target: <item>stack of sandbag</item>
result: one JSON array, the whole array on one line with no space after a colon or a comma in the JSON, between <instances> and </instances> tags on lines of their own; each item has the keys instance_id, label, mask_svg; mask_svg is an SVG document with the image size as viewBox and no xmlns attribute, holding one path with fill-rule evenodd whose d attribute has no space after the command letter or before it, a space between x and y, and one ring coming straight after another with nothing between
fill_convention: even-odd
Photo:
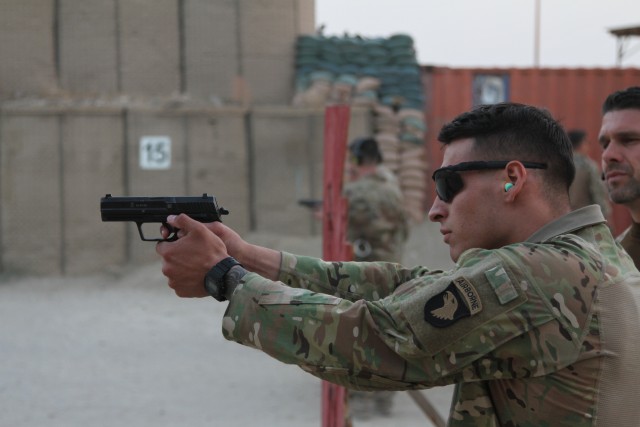
<instances>
[{"instance_id":1,"label":"stack of sandbag","mask_svg":"<svg viewBox=\"0 0 640 427\"><path fill-rule=\"evenodd\" d=\"M424 104L424 95L412 37L398 33L388 38L367 39L360 37L326 37L321 35L299 36L296 46L296 92L293 103L297 106L321 107L329 103L335 103L368 106L372 109L374 118L374 135L382 152L384 164L397 175L405 198L405 207L412 221L422 222L426 211L427 183L427 165L424 148L426 125L423 114Z\"/></svg>"},{"instance_id":2,"label":"stack of sandbag","mask_svg":"<svg viewBox=\"0 0 640 427\"><path fill-rule=\"evenodd\" d=\"M374 108L374 118L375 138L382 153L384 165L394 172L397 176L405 198L405 208L411 219L415 222L422 222L426 208L427 198L427 163L423 144L425 128L422 111L414 109L402 109L396 110L390 107L379 105Z\"/></svg>"},{"instance_id":3,"label":"stack of sandbag","mask_svg":"<svg viewBox=\"0 0 640 427\"><path fill-rule=\"evenodd\" d=\"M306 91L317 92L317 84L313 74L319 71L327 74L332 88L331 101L349 99L356 100L360 103L370 103L374 101L391 107L399 98L404 108L423 109L424 100L419 67L417 62L412 38L408 35L399 34L388 37L368 39L359 36L327 37L320 35L303 35L298 37L296 44L296 90L294 105L304 105ZM374 88L370 88L371 79L375 79L377 83ZM366 79L364 84L367 88L359 87L362 79ZM315 93L309 98L315 101L317 97Z\"/></svg>"},{"instance_id":4,"label":"stack of sandbag","mask_svg":"<svg viewBox=\"0 0 640 427\"><path fill-rule=\"evenodd\" d=\"M400 110L398 114L401 127L400 132L400 139L405 142L421 145L424 143L426 128L426 123L424 117L424 112L421 110L409 108L405 108Z\"/></svg>"},{"instance_id":5,"label":"stack of sandbag","mask_svg":"<svg viewBox=\"0 0 640 427\"><path fill-rule=\"evenodd\" d=\"M398 174L400 182L406 201L406 209L412 219L418 222L422 221L427 207L427 175L428 165L423 143L425 138L426 126L423 111L409 108L400 110L398 114L400 118L401 128L400 134L401 148L401 166Z\"/></svg>"},{"instance_id":6,"label":"stack of sandbag","mask_svg":"<svg viewBox=\"0 0 640 427\"><path fill-rule=\"evenodd\" d=\"M424 146L405 142L401 142L400 145L399 161L400 165L397 174L404 197L405 209L413 222L419 223L423 221L426 208L427 198L427 167L428 165L426 160Z\"/></svg>"},{"instance_id":7,"label":"stack of sandbag","mask_svg":"<svg viewBox=\"0 0 640 427\"><path fill-rule=\"evenodd\" d=\"M401 152L400 141L396 133L376 132L374 135L382 154L383 160L383 164L389 168L393 172L397 175L401 165L401 157L400 159Z\"/></svg>"},{"instance_id":8,"label":"stack of sandbag","mask_svg":"<svg viewBox=\"0 0 640 427\"><path fill-rule=\"evenodd\" d=\"M379 103L378 92L381 85L381 80L375 77L365 76L359 78L355 87L355 91L352 103L353 105L364 106L369 106L373 108Z\"/></svg>"},{"instance_id":9,"label":"stack of sandbag","mask_svg":"<svg viewBox=\"0 0 640 427\"><path fill-rule=\"evenodd\" d=\"M330 72L322 71L315 71L308 76L308 83L305 84L305 89L297 91L293 101L293 106L324 107L329 100L332 90L334 77Z\"/></svg>"}]
</instances>

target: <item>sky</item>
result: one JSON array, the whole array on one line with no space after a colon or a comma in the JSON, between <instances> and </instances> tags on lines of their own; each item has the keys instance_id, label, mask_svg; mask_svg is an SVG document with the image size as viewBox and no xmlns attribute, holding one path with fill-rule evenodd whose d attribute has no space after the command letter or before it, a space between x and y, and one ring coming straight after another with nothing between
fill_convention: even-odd
<instances>
[{"instance_id":1,"label":"sky","mask_svg":"<svg viewBox=\"0 0 640 427\"><path fill-rule=\"evenodd\" d=\"M540 6L538 65L542 67L593 68L608 68L616 66L617 50L617 38L609 33L609 29L640 26L640 0L316 0L316 25L324 25L324 35L359 35L365 37L387 37L393 34L402 33L413 37L419 64L456 67L534 67L536 63L535 44L535 19L536 1ZM628 38L622 66L640 68L640 36Z\"/></svg>"}]
</instances>

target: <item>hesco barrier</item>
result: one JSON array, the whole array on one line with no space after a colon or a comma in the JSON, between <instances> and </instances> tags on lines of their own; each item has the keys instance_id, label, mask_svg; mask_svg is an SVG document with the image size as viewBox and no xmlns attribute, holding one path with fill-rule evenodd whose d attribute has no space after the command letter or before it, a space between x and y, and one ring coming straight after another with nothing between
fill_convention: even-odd
<instances>
[{"instance_id":1,"label":"hesco barrier","mask_svg":"<svg viewBox=\"0 0 640 427\"><path fill-rule=\"evenodd\" d=\"M292 97L294 45L296 36L315 32L314 0L241 0L227 1L193 0L22 0L0 2L0 99L11 99L26 96L121 94L136 96L168 96L175 93L188 93L190 98L225 103L250 102L263 105L287 103Z\"/></svg>"},{"instance_id":2,"label":"hesco barrier","mask_svg":"<svg viewBox=\"0 0 640 427\"><path fill-rule=\"evenodd\" d=\"M140 241L135 224L101 223L99 201L105 194L143 196L215 195L220 204L231 212L223 221L242 233L250 230L302 235L319 232L311 214L296 203L299 198L321 197L322 173L322 145L324 110L282 107L240 108L154 108L134 106L109 106L95 107L28 105L23 103L0 106L0 272L7 274L85 274L131 263L143 263L156 259L154 244ZM350 133L355 136L370 132L369 110L353 110Z\"/></svg>"},{"instance_id":3,"label":"hesco barrier","mask_svg":"<svg viewBox=\"0 0 640 427\"><path fill-rule=\"evenodd\" d=\"M631 68L593 69L545 68L527 69L505 68L473 68L467 69L439 67L422 67L422 73L426 102L425 113L428 129L426 136L431 169L437 168L442 159L440 145L437 141L437 135L441 127L456 116L478 104L502 101L511 101L534 105L548 109L552 115L561 121L565 129L580 128L587 132L587 146L590 156L599 162L601 152L597 139L601 122L601 106L607 95L614 91L635 85L640 85L640 69ZM625 208L616 205L613 210L612 223L615 232L621 232L630 222L630 217Z\"/></svg>"}]
</instances>

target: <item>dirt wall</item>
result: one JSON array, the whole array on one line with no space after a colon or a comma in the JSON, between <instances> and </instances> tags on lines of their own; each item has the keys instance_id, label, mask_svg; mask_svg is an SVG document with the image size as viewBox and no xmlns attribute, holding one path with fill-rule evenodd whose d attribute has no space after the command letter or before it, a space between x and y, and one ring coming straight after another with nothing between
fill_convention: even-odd
<instances>
[{"instance_id":1,"label":"dirt wall","mask_svg":"<svg viewBox=\"0 0 640 427\"><path fill-rule=\"evenodd\" d=\"M322 197L322 142L324 126L324 109L303 110L287 107L201 109L186 106L155 108L137 105L84 106L44 106L6 103L0 109L0 271L7 273L44 274L85 274L129 263L143 263L155 259L154 244L140 241L135 225L100 221L99 199L108 193L117 196L198 196L204 193L216 196L220 205L232 212L223 221L242 233L250 230L295 235L311 235L317 232L317 225L308 211L296 203L299 198ZM162 148L170 160L148 164L141 149L149 138L168 142L170 146ZM370 113L367 109L352 111L351 133L354 137L368 133Z\"/></svg>"}]
</instances>

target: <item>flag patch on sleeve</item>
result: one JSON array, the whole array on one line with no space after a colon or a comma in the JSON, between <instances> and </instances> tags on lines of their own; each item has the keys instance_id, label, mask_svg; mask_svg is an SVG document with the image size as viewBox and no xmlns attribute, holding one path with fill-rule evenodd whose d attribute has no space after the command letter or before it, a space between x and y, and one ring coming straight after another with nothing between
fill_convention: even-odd
<instances>
[{"instance_id":1,"label":"flag patch on sleeve","mask_svg":"<svg viewBox=\"0 0 640 427\"><path fill-rule=\"evenodd\" d=\"M497 266L486 271L485 276L493 289L501 304L506 304L518 297L517 289L516 290L504 268L500 266Z\"/></svg>"}]
</instances>

